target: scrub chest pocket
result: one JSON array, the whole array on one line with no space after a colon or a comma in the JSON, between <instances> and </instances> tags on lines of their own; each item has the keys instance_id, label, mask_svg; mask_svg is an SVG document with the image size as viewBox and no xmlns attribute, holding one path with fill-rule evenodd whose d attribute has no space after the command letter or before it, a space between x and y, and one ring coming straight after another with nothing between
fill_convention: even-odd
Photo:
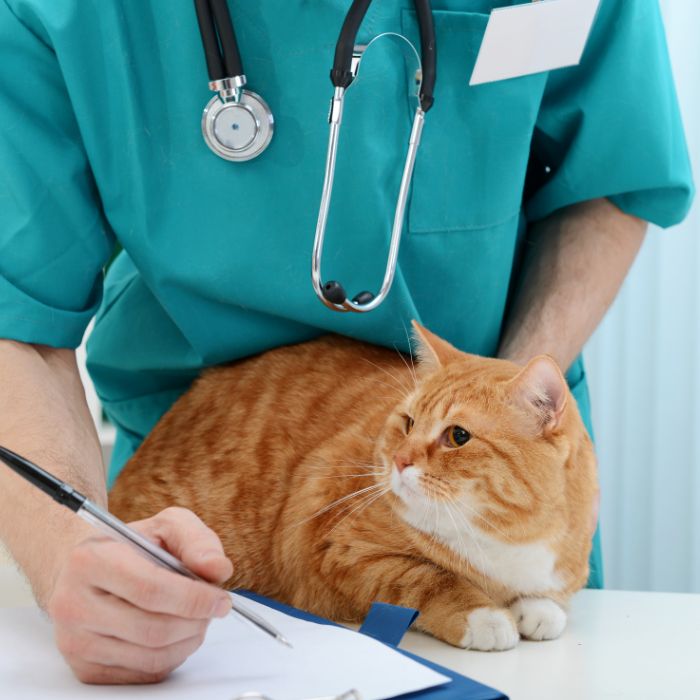
<instances>
[{"instance_id":1,"label":"scrub chest pocket","mask_svg":"<svg viewBox=\"0 0 700 700\"><path fill-rule=\"evenodd\" d=\"M409 233L423 233L489 228L513 219L521 209L523 188L529 156L532 134L547 80L547 72L471 87L469 82L489 18L488 14L468 12L434 11L437 47L438 78L434 107L427 117L420 151L417 159L408 216ZM419 41L415 12L405 9L402 13L402 32L414 42Z\"/></svg>"}]
</instances>

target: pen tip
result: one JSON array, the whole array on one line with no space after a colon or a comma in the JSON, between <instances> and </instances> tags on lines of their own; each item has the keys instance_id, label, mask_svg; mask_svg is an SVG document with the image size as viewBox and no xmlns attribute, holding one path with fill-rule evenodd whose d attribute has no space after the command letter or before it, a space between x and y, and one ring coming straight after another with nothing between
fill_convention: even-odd
<instances>
[{"instance_id":1,"label":"pen tip","mask_svg":"<svg viewBox=\"0 0 700 700\"><path fill-rule=\"evenodd\" d=\"M277 638L280 642L290 648L293 648L292 644L284 637L282 635L278 635Z\"/></svg>"}]
</instances>

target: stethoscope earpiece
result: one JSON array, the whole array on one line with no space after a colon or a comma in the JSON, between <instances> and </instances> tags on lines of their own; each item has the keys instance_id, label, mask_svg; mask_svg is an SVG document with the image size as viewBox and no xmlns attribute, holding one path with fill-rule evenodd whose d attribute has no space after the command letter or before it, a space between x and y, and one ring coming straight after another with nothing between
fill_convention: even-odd
<instances>
[{"instance_id":1,"label":"stethoscope earpiece","mask_svg":"<svg viewBox=\"0 0 700 700\"><path fill-rule=\"evenodd\" d=\"M362 305L368 304L374 300L375 295L368 291L362 291L352 298L352 302L348 302L346 293L342 285L336 281L329 281L322 286L322 293L324 298L334 309L339 311L356 310Z\"/></svg>"},{"instance_id":2,"label":"stethoscope earpiece","mask_svg":"<svg viewBox=\"0 0 700 700\"><path fill-rule=\"evenodd\" d=\"M341 305L346 301L347 297L346 293L342 285L336 281L329 281L323 285L322 291L324 298L333 304Z\"/></svg>"},{"instance_id":3,"label":"stethoscope earpiece","mask_svg":"<svg viewBox=\"0 0 700 700\"><path fill-rule=\"evenodd\" d=\"M374 298L374 294L368 291L363 291L358 294L353 298L352 302L357 305L364 305L370 303Z\"/></svg>"}]
</instances>

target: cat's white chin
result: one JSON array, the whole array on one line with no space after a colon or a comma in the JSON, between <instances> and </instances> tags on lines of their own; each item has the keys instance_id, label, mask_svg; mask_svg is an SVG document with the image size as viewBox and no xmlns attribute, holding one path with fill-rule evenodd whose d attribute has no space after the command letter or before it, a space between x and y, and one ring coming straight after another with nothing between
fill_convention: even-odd
<instances>
[{"instance_id":1,"label":"cat's white chin","mask_svg":"<svg viewBox=\"0 0 700 700\"><path fill-rule=\"evenodd\" d=\"M391 470L390 485L393 492L410 508L416 508L422 510L427 504L427 497L420 484L421 470L417 467L410 466L400 472L394 465Z\"/></svg>"}]
</instances>

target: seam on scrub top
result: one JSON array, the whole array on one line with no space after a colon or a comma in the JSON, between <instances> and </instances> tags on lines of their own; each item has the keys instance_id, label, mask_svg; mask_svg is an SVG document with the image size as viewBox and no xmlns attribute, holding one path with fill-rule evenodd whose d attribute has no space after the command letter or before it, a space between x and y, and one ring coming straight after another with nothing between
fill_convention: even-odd
<instances>
[{"instance_id":1,"label":"seam on scrub top","mask_svg":"<svg viewBox=\"0 0 700 700\"><path fill-rule=\"evenodd\" d=\"M44 324L48 322L63 329L65 318L55 318L55 314L67 314L74 316L83 315L90 312L90 310L76 311L49 308L47 311L47 317L43 317L39 315L29 315L13 313L8 313L0 312L0 318L7 320L26 321L32 323Z\"/></svg>"},{"instance_id":2,"label":"seam on scrub top","mask_svg":"<svg viewBox=\"0 0 700 700\"><path fill-rule=\"evenodd\" d=\"M486 224L471 225L443 228L414 228L409 225L409 234L420 234L445 233L464 231L477 231L496 227L507 223L520 214L521 208L519 208L501 220Z\"/></svg>"},{"instance_id":3,"label":"seam on scrub top","mask_svg":"<svg viewBox=\"0 0 700 700\"><path fill-rule=\"evenodd\" d=\"M32 28L26 24L26 22L20 18L14 8L10 4L10 0L3 0L4 3L9 11L20 25L38 41L45 47L55 54L55 51L52 45L51 45Z\"/></svg>"},{"instance_id":4,"label":"seam on scrub top","mask_svg":"<svg viewBox=\"0 0 700 700\"><path fill-rule=\"evenodd\" d=\"M115 305L131 287L134 282L139 276L138 270L134 270L129 273L130 275L126 282L115 294L115 295L108 303L104 304L104 308L99 308L95 315L96 319L99 314L100 321L106 317Z\"/></svg>"}]
</instances>

